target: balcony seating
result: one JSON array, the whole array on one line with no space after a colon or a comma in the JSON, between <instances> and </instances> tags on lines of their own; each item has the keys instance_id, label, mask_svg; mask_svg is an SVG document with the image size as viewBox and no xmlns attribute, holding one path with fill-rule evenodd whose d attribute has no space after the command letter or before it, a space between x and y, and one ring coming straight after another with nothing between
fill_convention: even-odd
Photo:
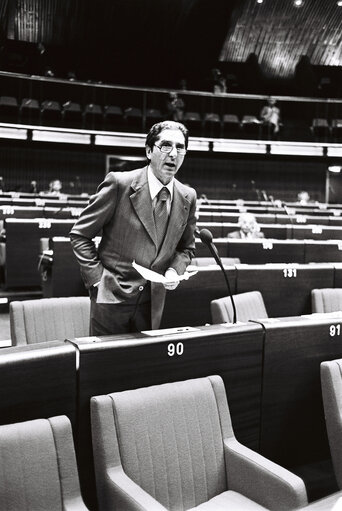
<instances>
[{"instance_id":1,"label":"balcony seating","mask_svg":"<svg viewBox=\"0 0 342 511\"><path fill-rule=\"evenodd\" d=\"M87 129L102 129L103 125L102 107L98 104L90 103L85 106L83 114L84 126Z\"/></svg>"},{"instance_id":2,"label":"balcony seating","mask_svg":"<svg viewBox=\"0 0 342 511\"><path fill-rule=\"evenodd\" d=\"M60 103L56 101L48 100L44 100L41 105L41 117L43 125L50 125L54 126L55 125L59 126L61 124L62 114Z\"/></svg>"},{"instance_id":3,"label":"balcony seating","mask_svg":"<svg viewBox=\"0 0 342 511\"><path fill-rule=\"evenodd\" d=\"M191 111L184 113L184 122L185 126L189 129L190 135L191 136L200 136L202 133L202 120L200 114L197 112Z\"/></svg>"},{"instance_id":4,"label":"balcony seating","mask_svg":"<svg viewBox=\"0 0 342 511\"><path fill-rule=\"evenodd\" d=\"M260 126L261 122L258 120L256 116L252 115L244 115L241 122L242 130L245 135L252 136L259 138L260 134Z\"/></svg>"},{"instance_id":5,"label":"balcony seating","mask_svg":"<svg viewBox=\"0 0 342 511\"><path fill-rule=\"evenodd\" d=\"M325 139L329 137L330 133L330 129L329 124L327 119L321 118L314 118L312 122L311 129L312 132L316 140L317 139Z\"/></svg>"},{"instance_id":6,"label":"balcony seating","mask_svg":"<svg viewBox=\"0 0 342 511\"><path fill-rule=\"evenodd\" d=\"M233 114L224 114L222 122L223 128L223 136L228 138L231 136L236 135L239 133L240 129L241 128L239 119L237 115Z\"/></svg>"},{"instance_id":7,"label":"balcony seating","mask_svg":"<svg viewBox=\"0 0 342 511\"><path fill-rule=\"evenodd\" d=\"M207 113L205 114L204 115L204 135L208 137L220 137L221 135L221 121L220 116L216 113Z\"/></svg>"},{"instance_id":8,"label":"balcony seating","mask_svg":"<svg viewBox=\"0 0 342 511\"><path fill-rule=\"evenodd\" d=\"M82 112L80 104L72 101L68 101L63 104L62 111L63 124L67 127L78 127L78 128L82 127Z\"/></svg>"},{"instance_id":9,"label":"balcony seating","mask_svg":"<svg viewBox=\"0 0 342 511\"><path fill-rule=\"evenodd\" d=\"M38 100L30 98L24 98L21 103L20 110L20 120L22 123L35 124L40 123L40 106Z\"/></svg>"},{"instance_id":10,"label":"balcony seating","mask_svg":"<svg viewBox=\"0 0 342 511\"><path fill-rule=\"evenodd\" d=\"M14 123L18 122L18 103L17 98L10 96L0 96L0 122L5 122Z\"/></svg>"},{"instance_id":11,"label":"balcony seating","mask_svg":"<svg viewBox=\"0 0 342 511\"><path fill-rule=\"evenodd\" d=\"M105 129L110 130L114 130L119 129L122 127L123 121L123 112L121 107L114 105L108 105L104 107L104 125Z\"/></svg>"},{"instance_id":12,"label":"balcony seating","mask_svg":"<svg viewBox=\"0 0 342 511\"><path fill-rule=\"evenodd\" d=\"M126 129L134 131L141 132L142 130L142 124L143 118L141 109L136 107L129 107L125 109L124 113L124 117Z\"/></svg>"}]
</instances>

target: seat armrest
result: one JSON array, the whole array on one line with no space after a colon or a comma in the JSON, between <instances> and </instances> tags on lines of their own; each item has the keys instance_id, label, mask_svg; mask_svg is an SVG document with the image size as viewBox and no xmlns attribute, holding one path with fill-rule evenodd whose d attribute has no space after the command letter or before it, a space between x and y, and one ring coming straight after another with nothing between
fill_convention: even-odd
<instances>
[{"instance_id":1,"label":"seat armrest","mask_svg":"<svg viewBox=\"0 0 342 511\"><path fill-rule=\"evenodd\" d=\"M106 480L103 487L106 490L108 506L102 509L114 510L113 503L116 502L115 511L167 511L167 509L140 487L131 479L125 474L121 467L115 467L108 470Z\"/></svg>"},{"instance_id":2,"label":"seat armrest","mask_svg":"<svg viewBox=\"0 0 342 511\"><path fill-rule=\"evenodd\" d=\"M89 511L88 507L86 507L81 497L79 497L72 499L68 499L67 501L63 503L63 511Z\"/></svg>"},{"instance_id":3,"label":"seat armrest","mask_svg":"<svg viewBox=\"0 0 342 511\"><path fill-rule=\"evenodd\" d=\"M280 466L239 443L235 438L224 440L228 489L236 491L240 493L263 506L272 511L289 511L308 504L306 489L302 479Z\"/></svg>"}]
</instances>

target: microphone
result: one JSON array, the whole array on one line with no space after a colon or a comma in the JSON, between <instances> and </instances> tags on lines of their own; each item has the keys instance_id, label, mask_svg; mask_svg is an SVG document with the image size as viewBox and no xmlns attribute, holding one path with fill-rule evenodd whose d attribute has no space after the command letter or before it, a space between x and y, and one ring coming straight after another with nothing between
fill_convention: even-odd
<instances>
[{"instance_id":1,"label":"microphone","mask_svg":"<svg viewBox=\"0 0 342 511\"><path fill-rule=\"evenodd\" d=\"M223 273L227 287L232 306L233 310L233 323L236 324L236 309L228 278L225 270L219 255L216 247L213 243L213 236L210 230L206 229L202 229L202 230L198 232L200 238L203 243L207 245L212 255L217 263L220 267Z\"/></svg>"}]
</instances>

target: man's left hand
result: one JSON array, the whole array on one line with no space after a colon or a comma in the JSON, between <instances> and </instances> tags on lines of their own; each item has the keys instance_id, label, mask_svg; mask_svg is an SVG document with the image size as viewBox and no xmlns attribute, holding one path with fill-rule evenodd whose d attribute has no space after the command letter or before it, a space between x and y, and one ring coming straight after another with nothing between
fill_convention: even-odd
<instances>
[{"instance_id":1,"label":"man's left hand","mask_svg":"<svg viewBox=\"0 0 342 511\"><path fill-rule=\"evenodd\" d=\"M179 281L172 281L173 278L178 275L176 271L172 268L170 268L165 272L164 277L171 281L163 284L166 290L175 290L179 283Z\"/></svg>"}]
</instances>

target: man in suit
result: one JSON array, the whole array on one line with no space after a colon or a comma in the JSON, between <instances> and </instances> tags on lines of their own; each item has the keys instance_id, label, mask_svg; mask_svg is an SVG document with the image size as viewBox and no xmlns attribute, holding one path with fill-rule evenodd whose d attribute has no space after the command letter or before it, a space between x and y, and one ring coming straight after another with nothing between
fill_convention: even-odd
<instances>
[{"instance_id":1,"label":"man in suit","mask_svg":"<svg viewBox=\"0 0 342 511\"><path fill-rule=\"evenodd\" d=\"M264 238L264 233L260 232L260 228L256 220L255 216L251 213L242 213L239 217L238 221L238 225L240 229L228 233L227 237L233 239L253 239Z\"/></svg>"},{"instance_id":2,"label":"man in suit","mask_svg":"<svg viewBox=\"0 0 342 511\"><path fill-rule=\"evenodd\" d=\"M196 191L178 181L175 176L183 162L188 145L188 131L182 124L172 121L164 121L153 126L146 137L146 153L149 163L147 167L128 172L109 172L70 232L73 249L81 267L81 273L91 298L90 335L103 335L139 331L159 327L166 291L175 289L178 285L177 276L183 274L194 256L195 242L194 235L196 224ZM167 277L168 283L163 284L147 282L132 265L133 261ZM102 231L102 239L97 249L92 239Z\"/></svg>"}]
</instances>

